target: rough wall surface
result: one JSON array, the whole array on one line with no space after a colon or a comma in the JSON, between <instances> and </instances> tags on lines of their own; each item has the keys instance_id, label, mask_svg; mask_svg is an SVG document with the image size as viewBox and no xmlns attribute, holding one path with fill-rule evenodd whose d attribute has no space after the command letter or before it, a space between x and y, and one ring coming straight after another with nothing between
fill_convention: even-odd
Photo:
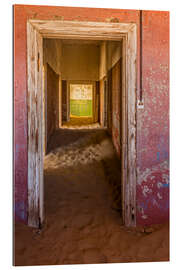
<instances>
[{"instance_id":1,"label":"rough wall surface","mask_svg":"<svg viewBox=\"0 0 180 270\"><path fill-rule=\"evenodd\" d=\"M47 144L49 140L54 131L59 128L59 75L56 74L51 67L47 64Z\"/></svg>"},{"instance_id":2,"label":"rough wall surface","mask_svg":"<svg viewBox=\"0 0 180 270\"><path fill-rule=\"evenodd\" d=\"M169 188L168 175L168 159L169 155L168 146L168 100L169 50L169 13L160 11L143 11L143 92L145 103L144 110L137 110L137 205L138 209L137 214L137 224L146 225L152 223L159 223L168 219L168 194ZM139 16L140 12L137 10L129 10L107 9L46 6L14 5L14 35L15 39L14 48L14 68L15 72L14 77L14 117L15 129L14 134L15 146L14 153L15 205L15 215L17 220L27 223L27 98L26 39L26 24L28 19L72 20L87 21L108 22L113 21L127 23L133 22L137 23L138 33L138 37L137 44L138 48L137 61L137 99L139 96Z\"/></svg>"},{"instance_id":3,"label":"rough wall surface","mask_svg":"<svg viewBox=\"0 0 180 270\"><path fill-rule=\"evenodd\" d=\"M144 224L161 223L168 219L169 209L169 144L168 140L169 136L169 55L169 16L168 12L157 12L143 11L143 69L142 71L143 87L144 109L137 112L137 182L137 223Z\"/></svg>"}]
</instances>

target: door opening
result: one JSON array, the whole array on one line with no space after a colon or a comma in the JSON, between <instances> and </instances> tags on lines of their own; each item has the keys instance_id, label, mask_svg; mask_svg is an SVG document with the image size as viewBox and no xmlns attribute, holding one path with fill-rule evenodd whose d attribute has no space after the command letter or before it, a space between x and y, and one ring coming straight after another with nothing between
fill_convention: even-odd
<instances>
[{"instance_id":1,"label":"door opening","mask_svg":"<svg viewBox=\"0 0 180 270\"><path fill-rule=\"evenodd\" d=\"M134 226L136 223L136 155L135 142L136 126L135 122L136 100L136 24L110 23L95 23L57 21L42 21L30 20L27 25L28 47L28 104L29 108L28 113L28 193L29 211L28 222L30 226L38 227L44 222L44 190L43 169L44 149L47 133L46 123L45 119L46 115L46 97L47 81L43 79L43 39L47 38L50 39L54 38L60 39L98 41L103 50L99 53L106 63L99 69L98 78L101 73L101 80L91 79L92 83L79 84L79 79L75 80L67 77L63 78L61 72L57 80L57 87L59 86L58 98L56 97L57 104L60 104L59 110L54 109L54 116L57 112L59 117L59 128L63 128L63 121L69 122L70 118L75 116L82 117L90 117L102 127L107 128L111 126L110 133L114 139L114 145L121 158L120 164L121 170L122 209L123 221L126 226ZM113 65L113 70L108 73L109 53L103 58L104 49L108 51L109 42L111 42L113 48L115 41L121 41L121 49L122 55L121 60ZM79 100L74 98L73 89L78 89L81 94ZM89 92L89 97L82 98L82 88ZM113 111L118 111L119 107L121 111L121 119L115 116L117 115ZM121 97L115 94L121 87ZM121 137L117 136L117 127L121 131ZM102 76L104 67L106 71L105 76ZM109 100L112 100L112 104L109 104ZM81 136L79 133L74 136ZM120 75L120 65L122 70ZM56 108L52 104L51 108ZM63 65L67 63L62 61ZM109 119L112 119L111 124ZM111 99L108 98L112 95Z\"/></svg>"},{"instance_id":2,"label":"door opening","mask_svg":"<svg viewBox=\"0 0 180 270\"><path fill-rule=\"evenodd\" d=\"M70 84L70 117L91 117L93 116L92 111L92 103L93 85L91 84L87 85L83 84Z\"/></svg>"}]
</instances>

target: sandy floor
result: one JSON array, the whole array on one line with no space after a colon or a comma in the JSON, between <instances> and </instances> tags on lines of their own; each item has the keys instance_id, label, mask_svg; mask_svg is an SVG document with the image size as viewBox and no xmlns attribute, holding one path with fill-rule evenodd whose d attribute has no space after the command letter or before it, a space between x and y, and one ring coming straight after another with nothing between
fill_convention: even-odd
<instances>
[{"instance_id":1,"label":"sandy floor","mask_svg":"<svg viewBox=\"0 0 180 270\"><path fill-rule=\"evenodd\" d=\"M91 117L79 117L71 116L70 119L71 120L67 122L63 122L63 124L62 128L79 129L93 129L91 128L95 129L100 128L100 124L99 123L95 123L93 122L93 118Z\"/></svg>"},{"instance_id":2,"label":"sandy floor","mask_svg":"<svg viewBox=\"0 0 180 270\"><path fill-rule=\"evenodd\" d=\"M45 159L44 165L45 171L45 214L46 218L44 227L41 231L22 225L16 223L15 232L15 265L22 265L78 264L89 263L127 262L146 261L167 261L169 258L169 243L168 224L164 225L159 225L144 229L142 228L131 229L125 228L122 224L121 213L118 199L120 190L120 186L112 185L120 176L118 166L118 161L115 155L111 140L107 136L103 130L77 130L72 131L64 129L56 132L52 138L49 147L49 152ZM112 186L116 187L116 195L114 193Z\"/></svg>"}]
</instances>

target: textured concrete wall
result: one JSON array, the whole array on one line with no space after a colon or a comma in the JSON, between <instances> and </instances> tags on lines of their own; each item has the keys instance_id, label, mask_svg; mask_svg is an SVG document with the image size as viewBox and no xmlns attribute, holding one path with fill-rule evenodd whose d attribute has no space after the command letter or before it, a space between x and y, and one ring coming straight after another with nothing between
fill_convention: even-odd
<instances>
[{"instance_id":1,"label":"textured concrete wall","mask_svg":"<svg viewBox=\"0 0 180 270\"><path fill-rule=\"evenodd\" d=\"M144 224L159 223L167 220L168 216L169 166L168 168L169 150L168 143L169 131L168 120L169 100L168 96L169 82L169 13L160 11L143 11L143 68L142 77L143 81L144 109L137 109L137 205L138 209L137 214L137 224ZM127 23L133 22L137 24L138 32L138 36L137 45L138 49L137 60L137 100L139 96L139 47L140 41L139 36L139 10L99 9L47 6L14 5L14 34L15 38L14 49L14 97L15 101L14 106L15 132L14 140L15 140L14 158L15 168L15 208L16 218L26 223L27 221L27 100L26 37L26 27L27 19L66 20L95 21L106 22L113 21Z\"/></svg>"}]
</instances>

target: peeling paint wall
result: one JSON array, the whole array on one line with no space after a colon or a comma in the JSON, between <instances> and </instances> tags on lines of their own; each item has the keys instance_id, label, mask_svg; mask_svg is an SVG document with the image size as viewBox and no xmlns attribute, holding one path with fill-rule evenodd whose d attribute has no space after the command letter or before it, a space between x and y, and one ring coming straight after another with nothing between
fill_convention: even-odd
<instances>
[{"instance_id":1,"label":"peeling paint wall","mask_svg":"<svg viewBox=\"0 0 180 270\"><path fill-rule=\"evenodd\" d=\"M169 168L168 164L169 154L168 137L169 139L169 115L168 117L169 105L168 91L169 85L169 13L161 11L143 11L143 43L143 68L142 72L143 86L144 109L138 109L136 117L137 121L137 204L137 224L145 225L163 222L168 219L169 211L168 195L169 193ZM27 223L27 71L26 67L27 63L26 48L26 27L28 19L61 20L76 20L83 21L137 23L138 34L137 47L138 47L137 58L137 99L139 96L139 78L140 74L139 67L139 10L129 10L86 8L47 6L14 5L14 35L15 39L14 48L14 150L14 166L15 170L14 175L15 215L17 220Z\"/></svg>"},{"instance_id":2,"label":"peeling paint wall","mask_svg":"<svg viewBox=\"0 0 180 270\"><path fill-rule=\"evenodd\" d=\"M143 89L144 109L138 110L137 115L137 199L137 223L145 225L164 222L168 219L169 213L169 12L159 12L143 11L143 15L142 19L143 25L143 44L142 48L143 52L143 71L142 69Z\"/></svg>"}]
</instances>

